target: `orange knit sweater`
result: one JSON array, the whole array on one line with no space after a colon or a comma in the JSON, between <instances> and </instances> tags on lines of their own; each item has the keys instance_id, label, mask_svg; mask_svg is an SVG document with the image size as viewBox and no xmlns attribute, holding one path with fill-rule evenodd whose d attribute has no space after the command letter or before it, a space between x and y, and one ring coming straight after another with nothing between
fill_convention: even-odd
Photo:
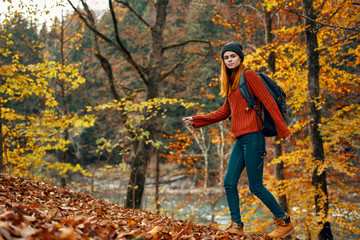
<instances>
[{"instance_id":1,"label":"orange knit sweater","mask_svg":"<svg viewBox=\"0 0 360 240\"><path fill-rule=\"evenodd\" d=\"M239 88L237 88L229 94L228 101L225 100L224 104L216 111L204 116L193 116L194 128L198 128L219 122L228 118L231 113L232 131L234 138L248 133L256 132L263 128L259 117L253 108L247 111L245 110L248 104L240 92ZM259 107L259 101L261 101L270 114L274 121L279 137L282 138L288 136L291 132L287 127L281 114L274 100L271 95L267 90L257 73L249 69L245 71L245 78L249 91L257 101Z\"/></svg>"}]
</instances>

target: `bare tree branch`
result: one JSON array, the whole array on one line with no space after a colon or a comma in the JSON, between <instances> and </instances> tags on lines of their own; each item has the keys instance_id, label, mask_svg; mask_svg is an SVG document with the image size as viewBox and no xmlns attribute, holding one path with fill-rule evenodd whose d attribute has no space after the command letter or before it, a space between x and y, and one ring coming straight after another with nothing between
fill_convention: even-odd
<instances>
[{"instance_id":1,"label":"bare tree branch","mask_svg":"<svg viewBox=\"0 0 360 240\"><path fill-rule=\"evenodd\" d=\"M119 34L118 28L118 24L115 14L112 2L112 0L109 0L109 6L112 19L114 28L115 36L116 40L119 45L123 45L123 44L120 39Z\"/></svg>"},{"instance_id":2,"label":"bare tree branch","mask_svg":"<svg viewBox=\"0 0 360 240\"><path fill-rule=\"evenodd\" d=\"M167 72L162 73L162 79L164 79L176 70L176 68L177 68L182 65L188 60L186 58L184 61L178 62L172 67L171 66L170 70L166 71Z\"/></svg>"},{"instance_id":3,"label":"bare tree branch","mask_svg":"<svg viewBox=\"0 0 360 240\"><path fill-rule=\"evenodd\" d=\"M88 15L87 14L88 19L92 22L90 23L93 23L93 25L95 24L95 20L92 14L91 13L91 12L87 4L82 0L81 1L81 2L85 10ZM71 5L74 9L75 10L74 6L70 3ZM77 13L79 12L77 11L76 11Z\"/></svg>"},{"instance_id":4,"label":"bare tree branch","mask_svg":"<svg viewBox=\"0 0 360 240\"><path fill-rule=\"evenodd\" d=\"M120 96L117 91L115 86L113 72L112 67L110 63L107 58L104 57L101 53L101 52L98 41L98 35L94 32L93 31L94 37L95 49L95 53L96 59L97 57L100 62L100 63L108 78L109 83L111 92L115 100L120 100ZM95 20L87 4L82 0L81 1L82 3L84 8L87 13L87 17L89 20L91 24L95 29Z\"/></svg>"},{"instance_id":5,"label":"bare tree branch","mask_svg":"<svg viewBox=\"0 0 360 240\"><path fill-rule=\"evenodd\" d=\"M105 72L108 78L112 95L113 95L114 99L120 100L120 95L118 94L115 86L113 72L112 67L110 63L107 58L104 57L101 53L100 46L99 48L98 38L99 36L94 32L93 31L94 36L95 50L95 55L99 60L103 69ZM131 100L135 98L134 97L129 95L145 90L143 88L139 89L132 89L122 84L119 84L120 88L121 87L126 98ZM83 2L83 6L85 10L87 13L87 17L89 20L92 26L95 26L95 20L90 10L85 2ZM129 92L131 93L129 94L125 94L125 90Z\"/></svg>"},{"instance_id":6,"label":"bare tree branch","mask_svg":"<svg viewBox=\"0 0 360 240\"><path fill-rule=\"evenodd\" d=\"M203 59L204 62L206 58L207 59L211 52L212 46L210 41L204 40L192 39L194 40L189 40L179 43L167 46L163 48L163 51L173 48L185 46L186 44L193 43L207 43L209 46L209 48ZM169 75L178 67L185 63L188 59L189 58L185 58L184 60L176 64L169 70L162 74L162 79L163 79ZM199 55L201 55L200 53Z\"/></svg>"},{"instance_id":7,"label":"bare tree branch","mask_svg":"<svg viewBox=\"0 0 360 240\"><path fill-rule=\"evenodd\" d=\"M120 83L119 84L122 88L127 90L128 91L132 93L136 93L146 91L146 89L144 88L133 89ZM131 99L133 99L132 97Z\"/></svg>"},{"instance_id":8,"label":"bare tree branch","mask_svg":"<svg viewBox=\"0 0 360 240\"><path fill-rule=\"evenodd\" d=\"M327 0L323 0L323 1L319 9L323 9L324 6Z\"/></svg>"},{"instance_id":9,"label":"bare tree branch","mask_svg":"<svg viewBox=\"0 0 360 240\"><path fill-rule=\"evenodd\" d=\"M328 50L329 47L332 47L337 45L350 39L355 36L359 34L360 33L357 33L350 35L339 39L339 40L335 42L330 45L326 46L324 46L318 49L319 52Z\"/></svg>"},{"instance_id":10,"label":"bare tree branch","mask_svg":"<svg viewBox=\"0 0 360 240\"><path fill-rule=\"evenodd\" d=\"M335 11L334 12L328 19L329 20L340 10L342 6L346 1L347 0L344 0L340 5L338 9Z\"/></svg>"},{"instance_id":11,"label":"bare tree branch","mask_svg":"<svg viewBox=\"0 0 360 240\"><path fill-rule=\"evenodd\" d=\"M69 27L73 20L75 15L73 14L67 19L66 20L65 25L62 27L64 31L66 31L68 27ZM72 38L75 37L78 29L74 31L73 32L69 38L61 40L63 41L63 44L66 44L71 41ZM61 37L57 32L58 28L57 30L58 25L57 27L58 20L56 20L54 28L54 34L55 38L59 40L60 42ZM75 51L73 48L70 52L69 50L67 54L65 54L64 59L66 59ZM64 24L63 21L63 15L61 16L62 20L62 24ZM70 35L69 33L66 35Z\"/></svg>"},{"instance_id":12,"label":"bare tree branch","mask_svg":"<svg viewBox=\"0 0 360 240\"><path fill-rule=\"evenodd\" d=\"M76 13L89 29L106 42L108 43L120 52L123 56L128 62L128 63L134 67L141 78L145 83L147 82L147 78L143 70L135 61L128 50L126 49L124 45L115 43L115 42L106 36L96 29L96 27L88 21L82 13L75 7L71 1L72 0L67 0L68 2ZM82 0L81 1L85 9L89 14L91 12L90 11L86 3ZM87 16L89 19L93 17L91 16Z\"/></svg>"},{"instance_id":13,"label":"bare tree branch","mask_svg":"<svg viewBox=\"0 0 360 240\"><path fill-rule=\"evenodd\" d=\"M206 40L192 39L193 40L188 40L180 43L174 44L164 47L163 46L163 51L165 51L169 49L179 47L184 46L190 43L207 43L209 46L211 50L212 47L211 42Z\"/></svg>"},{"instance_id":14,"label":"bare tree branch","mask_svg":"<svg viewBox=\"0 0 360 240\"><path fill-rule=\"evenodd\" d=\"M285 10L293 13L300 17L307 19L311 21L319 24L323 26L329 27L337 29L341 29L346 30L359 32L360 34L360 28L354 27L343 27L329 24L317 21L309 17L302 14L295 10L288 7L286 7Z\"/></svg>"},{"instance_id":15,"label":"bare tree branch","mask_svg":"<svg viewBox=\"0 0 360 240\"><path fill-rule=\"evenodd\" d=\"M95 55L99 60L105 72L108 77L111 91L114 98L114 99L119 100L120 100L120 96L116 90L112 68L110 62L103 56L99 50L98 43L96 43L96 46L97 50L95 51Z\"/></svg>"},{"instance_id":16,"label":"bare tree branch","mask_svg":"<svg viewBox=\"0 0 360 240\"><path fill-rule=\"evenodd\" d=\"M248 8L257 12L259 15L260 17L262 14L262 12L258 9L249 4L246 4L242 3L241 5L245 7L246 8ZM239 7L241 6L239 5L238 5Z\"/></svg>"},{"instance_id":17,"label":"bare tree branch","mask_svg":"<svg viewBox=\"0 0 360 240\"><path fill-rule=\"evenodd\" d=\"M152 28L139 14L125 1L120 0L116 0L117 2L122 4L128 8L136 17L148 27L151 29ZM108 0L110 1L112 0Z\"/></svg>"}]
</instances>

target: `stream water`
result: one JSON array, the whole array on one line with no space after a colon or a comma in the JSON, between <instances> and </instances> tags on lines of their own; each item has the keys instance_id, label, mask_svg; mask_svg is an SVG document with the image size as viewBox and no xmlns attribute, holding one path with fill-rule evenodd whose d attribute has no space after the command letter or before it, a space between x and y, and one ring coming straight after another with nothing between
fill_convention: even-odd
<instances>
[{"instance_id":1,"label":"stream water","mask_svg":"<svg viewBox=\"0 0 360 240\"><path fill-rule=\"evenodd\" d=\"M205 196L191 195L165 195L160 198L160 204L161 214L165 214L169 216L177 218L190 220L203 225L207 225L211 224L212 216L214 214L214 219L216 224L225 225L230 223L230 217L227 208L227 202L225 196L221 196L217 202L213 211L211 205L209 198ZM149 196L149 195L145 197L144 208L153 212L155 212L155 205L154 196Z\"/></svg>"},{"instance_id":2,"label":"stream water","mask_svg":"<svg viewBox=\"0 0 360 240\"><path fill-rule=\"evenodd\" d=\"M214 223L216 223L219 229L223 229L231 223L230 215L225 194L220 197L216 203L213 212L210 202L216 197L214 196L210 197L202 194L185 194L188 191L184 191L184 194L161 194L160 197L160 214L172 217L191 221L203 225L210 225L212 222L212 214L214 217ZM273 226L271 222L272 215L268 209L262 205L256 206L257 209L253 215L247 215L247 222L252 223L259 223L258 221L264 221L270 223L266 227L265 233L273 230ZM151 212L156 212L155 199L154 194L151 192L145 192L142 209ZM123 194L116 199L109 197L111 194L108 195L96 196L97 198L101 198L110 202L123 206L125 202L125 194ZM342 239L350 239L348 240L358 239L359 235L348 233L345 238L339 238ZM303 234L299 234L301 230L299 226L297 226L297 233L296 237L300 239L307 239ZM253 230L247 228L251 226L246 225L247 232ZM334 229L333 234L337 235L336 229ZM244 214L247 212L243 211L241 212Z\"/></svg>"},{"instance_id":3,"label":"stream water","mask_svg":"<svg viewBox=\"0 0 360 240\"><path fill-rule=\"evenodd\" d=\"M225 227L231 223L227 202L225 194L220 197L217 195L191 194L184 190L184 194L160 194L160 214L176 218L188 220L203 225L208 225L212 224L212 218L219 228ZM156 212L155 195L154 193L147 191L144 196L143 201L142 209L151 212ZM272 217L270 212L260 206L252 218L265 218L270 220ZM124 205L126 196L122 196L116 199L117 200L107 198L103 196L99 197L122 206ZM215 200L216 198L217 200L212 210L211 202ZM251 222L251 219L247 220Z\"/></svg>"}]
</instances>

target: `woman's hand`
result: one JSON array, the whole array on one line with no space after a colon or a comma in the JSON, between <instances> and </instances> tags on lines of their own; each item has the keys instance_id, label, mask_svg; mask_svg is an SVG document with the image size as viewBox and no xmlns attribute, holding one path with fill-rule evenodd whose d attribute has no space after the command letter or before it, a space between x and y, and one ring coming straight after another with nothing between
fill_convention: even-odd
<instances>
[{"instance_id":1,"label":"woman's hand","mask_svg":"<svg viewBox=\"0 0 360 240\"><path fill-rule=\"evenodd\" d=\"M188 126L192 126L194 123L193 119L190 115L190 117L183 117L182 119L184 123Z\"/></svg>"},{"instance_id":2,"label":"woman's hand","mask_svg":"<svg viewBox=\"0 0 360 240\"><path fill-rule=\"evenodd\" d=\"M283 139L286 143L290 143L291 138L292 134L289 134L289 135L283 138Z\"/></svg>"}]
</instances>

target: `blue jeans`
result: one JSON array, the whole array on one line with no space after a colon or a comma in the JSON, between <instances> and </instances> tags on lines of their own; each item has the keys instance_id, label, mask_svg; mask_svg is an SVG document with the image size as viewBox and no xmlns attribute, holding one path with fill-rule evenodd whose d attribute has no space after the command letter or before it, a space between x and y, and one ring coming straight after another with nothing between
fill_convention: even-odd
<instances>
[{"instance_id":1,"label":"blue jeans","mask_svg":"<svg viewBox=\"0 0 360 240\"><path fill-rule=\"evenodd\" d=\"M224 180L224 184L232 222L238 223L238 224L242 222L240 213L239 202L239 195L237 187L240 176L245 167L247 172L249 187L250 191L258 197L268 208L276 218L285 217L285 213L284 212L272 194L264 187L263 183L264 153L266 153L265 146L265 138L262 131L251 133L237 137L235 144L231 153L226 174Z\"/></svg>"}]
</instances>

